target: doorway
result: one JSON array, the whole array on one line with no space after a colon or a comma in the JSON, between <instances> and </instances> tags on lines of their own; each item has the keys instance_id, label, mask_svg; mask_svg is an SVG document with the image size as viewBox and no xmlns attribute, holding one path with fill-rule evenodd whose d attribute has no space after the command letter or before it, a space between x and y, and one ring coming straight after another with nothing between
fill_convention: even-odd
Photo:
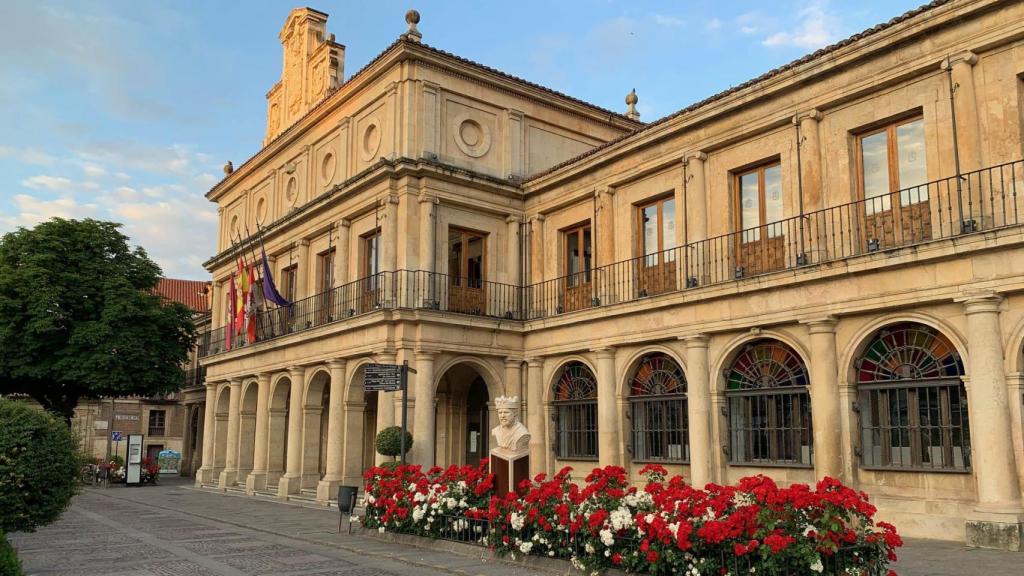
<instances>
[{"instance_id":1,"label":"doorway","mask_svg":"<svg viewBox=\"0 0 1024 576\"><path fill-rule=\"evenodd\" d=\"M464 461L467 465L476 466L480 464L481 459L486 458L489 453L489 440L490 432L488 412L489 397L486 384L482 378L478 376L471 384L467 395L466 410L466 433Z\"/></svg>"}]
</instances>

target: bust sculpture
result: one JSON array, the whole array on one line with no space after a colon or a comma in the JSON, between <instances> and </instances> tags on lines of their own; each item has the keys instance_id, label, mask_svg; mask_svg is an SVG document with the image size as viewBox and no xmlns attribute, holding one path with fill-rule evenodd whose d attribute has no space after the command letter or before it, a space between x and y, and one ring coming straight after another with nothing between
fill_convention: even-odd
<instances>
[{"instance_id":1,"label":"bust sculpture","mask_svg":"<svg viewBox=\"0 0 1024 576\"><path fill-rule=\"evenodd\" d=\"M519 397L498 397L495 402L499 424L491 430L496 442L496 447L511 453L518 453L529 450L530 432L519 420Z\"/></svg>"}]
</instances>

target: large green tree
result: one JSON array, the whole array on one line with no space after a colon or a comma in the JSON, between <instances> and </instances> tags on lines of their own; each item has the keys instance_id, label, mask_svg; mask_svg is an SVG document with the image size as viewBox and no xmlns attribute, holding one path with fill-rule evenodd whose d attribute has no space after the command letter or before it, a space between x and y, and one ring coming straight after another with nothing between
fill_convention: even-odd
<instances>
[{"instance_id":1,"label":"large green tree","mask_svg":"<svg viewBox=\"0 0 1024 576\"><path fill-rule=\"evenodd\" d=\"M183 379L182 367L197 336L189 310L181 304L168 302L153 292L162 272L141 247L131 248L119 224L88 219L74 220L55 218L31 229L21 228L0 238L0 393L24 393L70 420L80 397L155 395L180 389Z\"/></svg>"}]
</instances>

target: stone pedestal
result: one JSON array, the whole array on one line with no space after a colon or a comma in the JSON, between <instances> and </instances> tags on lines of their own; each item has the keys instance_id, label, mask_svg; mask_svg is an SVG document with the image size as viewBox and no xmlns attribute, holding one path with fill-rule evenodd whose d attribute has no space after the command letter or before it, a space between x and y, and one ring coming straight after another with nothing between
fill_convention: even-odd
<instances>
[{"instance_id":1,"label":"stone pedestal","mask_svg":"<svg viewBox=\"0 0 1024 576\"><path fill-rule=\"evenodd\" d=\"M514 492L521 482L530 478L530 463L529 450L509 450L501 448L495 448L490 451L489 466L489 471L495 475L495 493L500 497L510 492Z\"/></svg>"}]
</instances>

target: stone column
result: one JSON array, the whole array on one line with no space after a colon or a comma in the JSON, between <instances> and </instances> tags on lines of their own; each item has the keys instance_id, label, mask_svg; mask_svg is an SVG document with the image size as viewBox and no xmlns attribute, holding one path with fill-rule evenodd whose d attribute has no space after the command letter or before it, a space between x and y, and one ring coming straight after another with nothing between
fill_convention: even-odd
<instances>
[{"instance_id":1,"label":"stone column","mask_svg":"<svg viewBox=\"0 0 1024 576\"><path fill-rule=\"evenodd\" d=\"M229 386L230 393L229 402L227 441L225 469L221 472L219 480L219 487L223 489L236 483L238 470L240 416L241 378L231 378Z\"/></svg>"},{"instance_id":2,"label":"stone column","mask_svg":"<svg viewBox=\"0 0 1024 576\"><path fill-rule=\"evenodd\" d=\"M212 290L211 311L211 329L221 328L223 320L223 282L219 281L213 281L211 289Z\"/></svg>"},{"instance_id":3,"label":"stone column","mask_svg":"<svg viewBox=\"0 0 1024 576\"><path fill-rule=\"evenodd\" d=\"M257 376L258 391L256 412L253 469L246 479L246 492L251 495L257 491L266 489L267 472L269 452L269 409L271 374L265 371Z\"/></svg>"},{"instance_id":4,"label":"stone column","mask_svg":"<svg viewBox=\"0 0 1024 576\"><path fill-rule=\"evenodd\" d=\"M953 105L956 116L957 139L961 172L968 172L982 167L982 154L980 134L980 123L973 74L973 67L978 61L978 57L973 52L965 51L944 60L941 65L942 69L951 71L954 88Z\"/></svg>"},{"instance_id":5,"label":"stone column","mask_svg":"<svg viewBox=\"0 0 1024 576\"><path fill-rule=\"evenodd\" d=\"M621 465L622 460L619 439L620 418L618 412L618 402L615 378L615 348L608 347L594 350L597 356L597 366L598 398L597 402L598 424L598 454L600 466Z\"/></svg>"},{"instance_id":6,"label":"stone column","mask_svg":"<svg viewBox=\"0 0 1024 576\"><path fill-rule=\"evenodd\" d=\"M335 359L327 363L330 373L330 391L329 395L326 468L324 477L317 484L317 503L326 504L331 497L336 495L336 488L342 479L343 471L342 463L343 447L346 439L343 435L344 425L344 391L346 376L346 361L342 359Z\"/></svg>"},{"instance_id":7,"label":"stone column","mask_svg":"<svg viewBox=\"0 0 1024 576\"><path fill-rule=\"evenodd\" d=\"M547 447L545 421L543 370L543 358L528 358L527 363L527 410L526 425L531 435L529 446L530 454L531 476L543 472L547 472Z\"/></svg>"},{"instance_id":8,"label":"stone column","mask_svg":"<svg viewBox=\"0 0 1024 576\"><path fill-rule=\"evenodd\" d=\"M415 368L418 372L410 377L415 390L414 420L415 426L413 430L414 441L410 454L410 462L422 465L425 471L435 464L436 424L434 374L434 353L420 350L415 353Z\"/></svg>"},{"instance_id":9,"label":"stone column","mask_svg":"<svg viewBox=\"0 0 1024 576\"><path fill-rule=\"evenodd\" d=\"M204 413L202 454L201 466L196 475L196 487L214 482L213 473L215 445L215 431L216 393L217 384L213 382L206 382L206 397Z\"/></svg>"},{"instance_id":10,"label":"stone column","mask_svg":"<svg viewBox=\"0 0 1024 576\"><path fill-rule=\"evenodd\" d=\"M803 208L804 213L815 211L824 207L822 195L822 178L819 127L819 123L822 118L821 112L815 109L805 113L795 115L792 120L793 124L799 127L800 172Z\"/></svg>"},{"instance_id":11,"label":"stone column","mask_svg":"<svg viewBox=\"0 0 1024 576\"><path fill-rule=\"evenodd\" d=\"M296 274L296 299L303 299L312 295L309 286L309 273L312 267L310 260L310 245L308 240L302 239L298 241L298 264Z\"/></svg>"},{"instance_id":12,"label":"stone column","mask_svg":"<svg viewBox=\"0 0 1024 576\"><path fill-rule=\"evenodd\" d=\"M544 253L544 224L545 218L543 214L538 214L531 219L532 232L531 251L531 275L530 282L534 284L538 283L544 280L546 273L544 269L545 260Z\"/></svg>"},{"instance_id":13,"label":"stone column","mask_svg":"<svg viewBox=\"0 0 1024 576\"><path fill-rule=\"evenodd\" d=\"M334 268L335 286L342 286L349 282L350 241L351 229L351 222L345 218L339 221L338 231L338 235L335 256ZM342 298L348 297L348 295L343 295Z\"/></svg>"},{"instance_id":14,"label":"stone column","mask_svg":"<svg viewBox=\"0 0 1024 576\"><path fill-rule=\"evenodd\" d=\"M690 473L689 483L695 487L703 488L707 483L714 481L713 468L713 441L711 433L711 396L708 360L708 337L702 334L682 338L686 346L686 363L687 395L689 426Z\"/></svg>"},{"instance_id":15,"label":"stone column","mask_svg":"<svg viewBox=\"0 0 1024 576\"><path fill-rule=\"evenodd\" d=\"M522 281L520 273L520 265L521 261L519 235L520 229L520 218L514 215L510 215L505 218L507 235L507 259L508 265L506 266L507 284L515 286L521 285ZM507 307L515 302L510 300L501 304ZM504 300L513 298L511 293L501 297Z\"/></svg>"},{"instance_id":16,"label":"stone column","mask_svg":"<svg viewBox=\"0 0 1024 576\"><path fill-rule=\"evenodd\" d=\"M395 399L397 395L395 392L377 392L377 406L376 431L374 431L374 437L383 429L396 425L395 414ZM395 352L386 352L378 355L376 361L383 364L395 364L397 356ZM375 453L374 460L377 465L390 460L388 457Z\"/></svg>"},{"instance_id":17,"label":"stone column","mask_svg":"<svg viewBox=\"0 0 1024 576\"><path fill-rule=\"evenodd\" d=\"M526 400L523 392L521 374L521 368L522 360L510 357L507 357L504 362L505 371L504 372L504 396L514 396L519 398L520 404L524 404Z\"/></svg>"},{"instance_id":18,"label":"stone column","mask_svg":"<svg viewBox=\"0 0 1024 576\"><path fill-rule=\"evenodd\" d=\"M594 193L598 208L596 217L597 221L592 223L592 242L595 247L596 257L593 267L602 266L616 261L615 252L615 205L614 198L616 189L612 187L596 188ZM601 293L598 297L605 297Z\"/></svg>"},{"instance_id":19,"label":"stone column","mask_svg":"<svg viewBox=\"0 0 1024 576\"><path fill-rule=\"evenodd\" d=\"M1016 473L1004 362L1004 354L999 315L1002 297L990 292L970 295L963 300L966 318L969 361L968 367L969 381L967 387L972 443L972 467L976 481L977 505L967 522L967 545L974 546L1020 550L1024 509L1021 504L1021 492Z\"/></svg>"},{"instance_id":20,"label":"stone column","mask_svg":"<svg viewBox=\"0 0 1024 576\"><path fill-rule=\"evenodd\" d=\"M303 399L305 387L305 367L297 366L289 369L290 386L289 391L289 409L285 474L280 478L278 486L278 496L285 500L289 494L297 494L300 489L302 466L302 441L304 414L303 407Z\"/></svg>"},{"instance_id":21,"label":"stone column","mask_svg":"<svg viewBox=\"0 0 1024 576\"><path fill-rule=\"evenodd\" d=\"M422 194L419 197L420 238L420 245L422 252L420 256L420 269L430 272L436 271L436 251L437 241L435 213L439 200L435 197Z\"/></svg>"},{"instance_id":22,"label":"stone column","mask_svg":"<svg viewBox=\"0 0 1024 576\"><path fill-rule=\"evenodd\" d=\"M382 200L383 216L380 252L380 270L386 272L397 270L397 256L399 224L398 211L399 199L398 195L390 194Z\"/></svg>"},{"instance_id":23,"label":"stone column","mask_svg":"<svg viewBox=\"0 0 1024 576\"><path fill-rule=\"evenodd\" d=\"M841 479L843 472L841 420L839 397L838 365L835 336L836 319L831 316L807 321L811 344L809 374L815 475L819 479L828 476Z\"/></svg>"},{"instance_id":24,"label":"stone column","mask_svg":"<svg viewBox=\"0 0 1024 576\"><path fill-rule=\"evenodd\" d=\"M686 200L686 219L687 241L691 243L708 238L706 192L706 183L705 166L707 158L706 154L698 151L687 156L684 161L687 167Z\"/></svg>"}]
</instances>

